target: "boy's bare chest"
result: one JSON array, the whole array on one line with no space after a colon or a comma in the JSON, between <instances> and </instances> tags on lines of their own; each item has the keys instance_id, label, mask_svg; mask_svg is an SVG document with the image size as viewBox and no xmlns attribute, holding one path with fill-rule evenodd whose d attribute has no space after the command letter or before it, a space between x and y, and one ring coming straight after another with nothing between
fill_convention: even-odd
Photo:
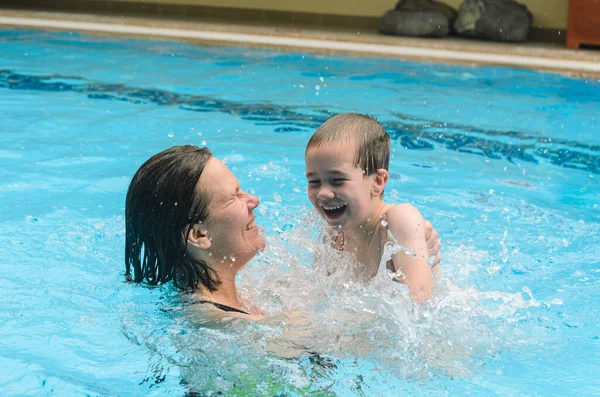
<instances>
[{"instance_id":1,"label":"boy's bare chest","mask_svg":"<svg viewBox=\"0 0 600 397\"><path fill-rule=\"evenodd\" d=\"M381 262L385 245L387 241L387 232L384 230L379 230L379 227L369 235L359 236L359 238L353 238L340 233L334 241L334 247L351 255L353 259L365 266L365 271L370 274L366 276L371 279L377 272Z\"/></svg>"},{"instance_id":2,"label":"boy's bare chest","mask_svg":"<svg viewBox=\"0 0 600 397\"><path fill-rule=\"evenodd\" d=\"M353 242L349 242L344 246L343 251L350 253L355 260L367 266L372 267L378 267L381 260L382 255L381 244L377 241L372 240L380 240L375 238L365 244L357 244Z\"/></svg>"}]
</instances>

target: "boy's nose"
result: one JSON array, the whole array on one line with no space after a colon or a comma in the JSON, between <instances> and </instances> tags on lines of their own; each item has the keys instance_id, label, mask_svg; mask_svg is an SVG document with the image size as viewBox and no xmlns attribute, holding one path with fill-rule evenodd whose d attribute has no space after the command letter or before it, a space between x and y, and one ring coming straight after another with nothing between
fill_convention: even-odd
<instances>
[{"instance_id":1,"label":"boy's nose","mask_svg":"<svg viewBox=\"0 0 600 397\"><path fill-rule=\"evenodd\" d=\"M317 199L333 199L335 196L334 192L332 190L325 186L322 186L317 193Z\"/></svg>"}]
</instances>

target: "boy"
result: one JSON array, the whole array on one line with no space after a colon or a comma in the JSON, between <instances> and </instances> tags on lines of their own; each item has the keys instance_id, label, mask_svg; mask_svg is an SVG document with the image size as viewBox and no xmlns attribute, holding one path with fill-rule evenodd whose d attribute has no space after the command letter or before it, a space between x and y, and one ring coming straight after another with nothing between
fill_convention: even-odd
<instances>
[{"instance_id":1,"label":"boy","mask_svg":"<svg viewBox=\"0 0 600 397\"><path fill-rule=\"evenodd\" d=\"M409 286L411 295L420 302L430 297L433 286L432 268L428 264L428 252L426 238L425 221L417 209L407 204L390 205L383 202L383 192L389 177L390 137L378 121L368 116L354 113L347 113L332 117L316 130L307 145L305 156L309 199L321 216L327 221L335 249L353 253L356 260L364 265L369 279L377 273L385 245L388 241L388 229L399 244L406 249L395 253L387 264L388 270L401 275L397 280Z\"/></svg>"}]
</instances>

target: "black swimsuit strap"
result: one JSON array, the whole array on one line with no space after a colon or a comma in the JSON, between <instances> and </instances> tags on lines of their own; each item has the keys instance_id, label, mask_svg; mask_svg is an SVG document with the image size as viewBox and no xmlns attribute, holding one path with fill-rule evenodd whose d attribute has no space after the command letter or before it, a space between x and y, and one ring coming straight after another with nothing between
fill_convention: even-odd
<instances>
[{"instance_id":1,"label":"black swimsuit strap","mask_svg":"<svg viewBox=\"0 0 600 397\"><path fill-rule=\"evenodd\" d=\"M211 304L217 308L224 311L229 312L235 312L248 315L250 314L242 310L235 308L222 304L205 300L200 300L202 301L197 301L193 303L206 304Z\"/></svg>"}]
</instances>

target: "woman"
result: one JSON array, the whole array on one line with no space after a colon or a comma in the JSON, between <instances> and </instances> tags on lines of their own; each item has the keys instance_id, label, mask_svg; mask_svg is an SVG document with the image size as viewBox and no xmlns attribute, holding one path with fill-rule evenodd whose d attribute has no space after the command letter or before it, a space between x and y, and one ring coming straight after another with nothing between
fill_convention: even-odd
<instances>
[{"instance_id":1,"label":"woman","mask_svg":"<svg viewBox=\"0 0 600 397\"><path fill-rule=\"evenodd\" d=\"M214 314L259 319L263 316L259 309L241 300L237 292L235 281L236 273L266 245L256 226L253 210L259 205L260 199L242 190L237 179L222 162L212 156L208 149L188 145L172 147L153 156L141 166L132 179L126 198L126 275L134 282L146 281L152 285L173 281L176 287L196 294L201 304L205 305ZM436 253L440 250L436 234L429 225L428 247Z\"/></svg>"}]
</instances>

